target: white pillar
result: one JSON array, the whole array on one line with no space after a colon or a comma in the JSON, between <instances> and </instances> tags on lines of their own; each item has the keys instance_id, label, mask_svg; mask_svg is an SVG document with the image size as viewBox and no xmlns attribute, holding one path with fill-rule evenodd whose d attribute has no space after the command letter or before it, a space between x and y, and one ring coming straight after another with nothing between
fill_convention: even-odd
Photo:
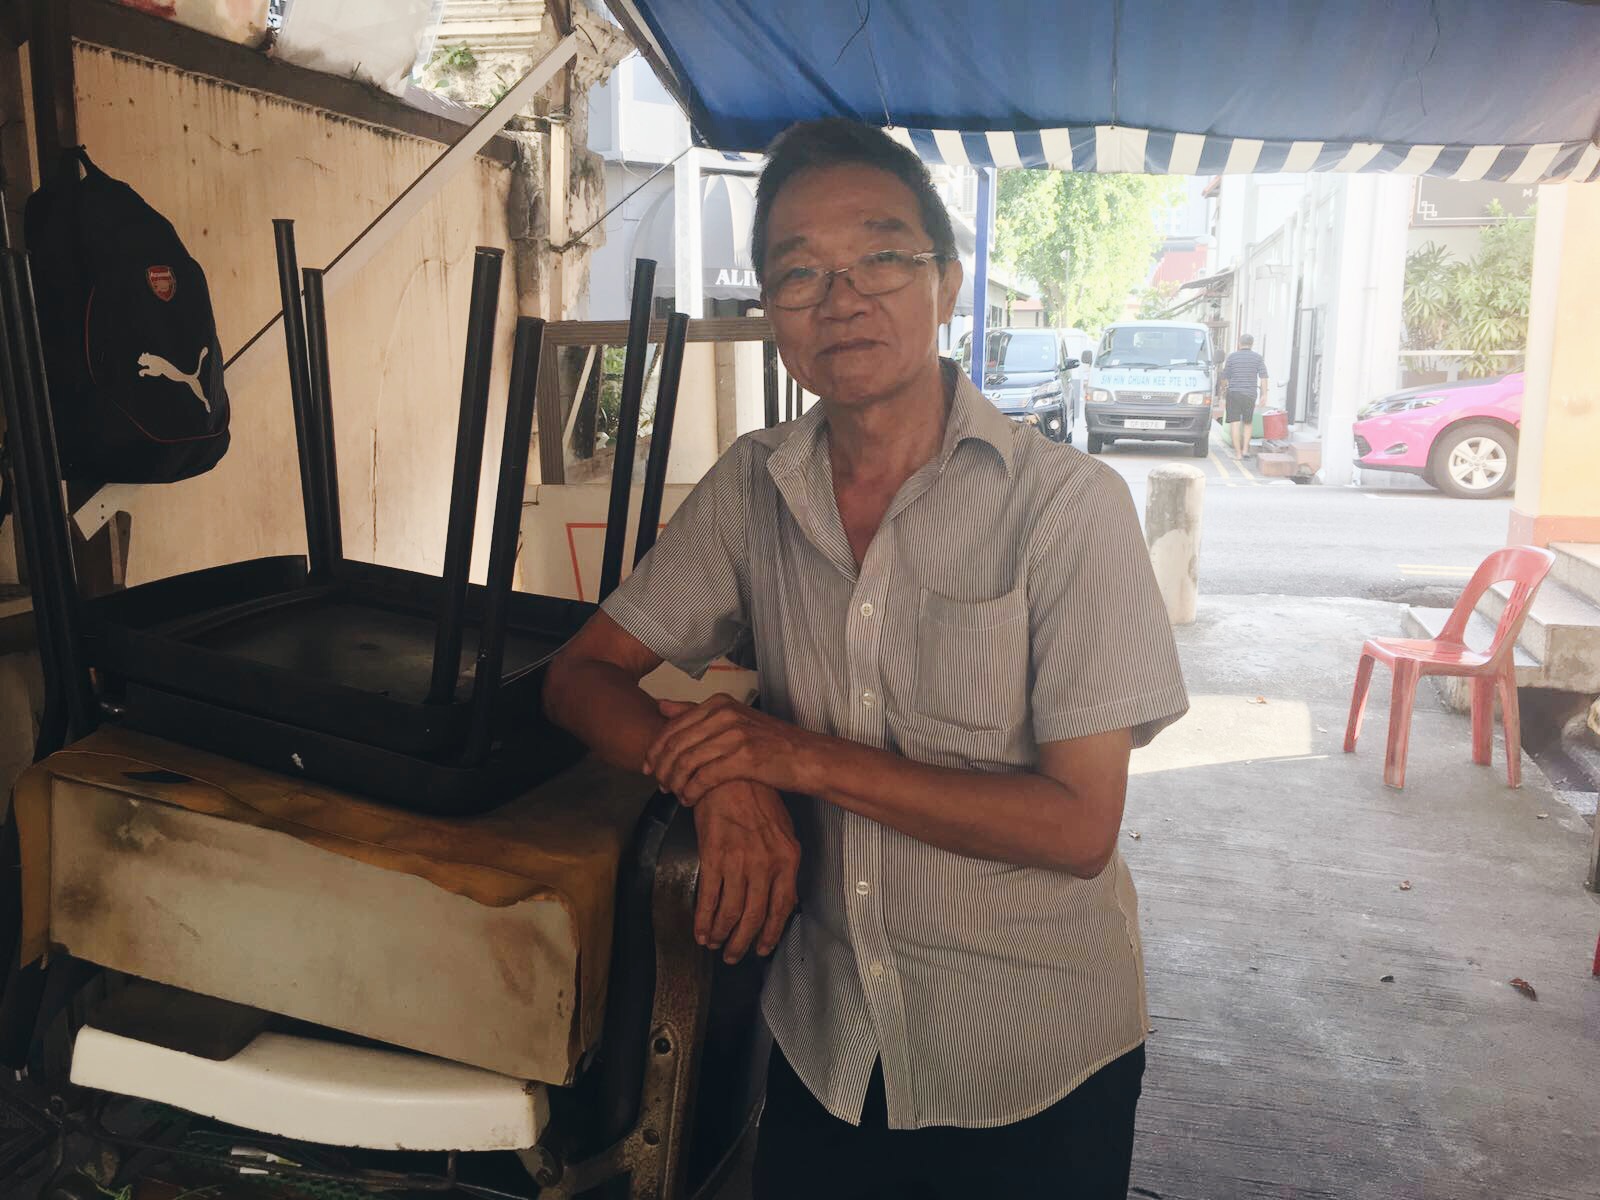
<instances>
[{"instance_id":1,"label":"white pillar","mask_svg":"<svg viewBox=\"0 0 1600 1200\"><path fill-rule=\"evenodd\" d=\"M1594 285L1595 264L1600 262L1600 182L1543 186L1539 192L1533 259L1526 371L1515 492L1508 541L1541 545L1565 541L1600 544L1600 474L1595 471L1595 448L1600 445L1600 353L1596 349L1600 318L1600 300Z\"/></svg>"},{"instance_id":2,"label":"white pillar","mask_svg":"<svg viewBox=\"0 0 1600 1200\"><path fill-rule=\"evenodd\" d=\"M698 149L691 148L676 162L674 205L675 218L674 307L694 319L704 317L701 174Z\"/></svg>"},{"instance_id":3,"label":"white pillar","mask_svg":"<svg viewBox=\"0 0 1600 1200\"><path fill-rule=\"evenodd\" d=\"M1167 464L1153 469L1149 475L1145 520L1145 534L1153 569L1171 622L1175 625L1191 624L1196 619L1198 590L1198 561L1206 474L1197 467L1184 464Z\"/></svg>"},{"instance_id":4,"label":"white pillar","mask_svg":"<svg viewBox=\"0 0 1600 1200\"><path fill-rule=\"evenodd\" d=\"M1410 211L1411 181L1405 176L1355 175L1347 177L1333 252L1337 263L1334 294L1329 305L1321 390L1320 423L1323 483L1333 485L1348 485L1353 478L1354 454L1352 428L1357 410L1368 401L1397 387L1407 230Z\"/></svg>"}]
</instances>

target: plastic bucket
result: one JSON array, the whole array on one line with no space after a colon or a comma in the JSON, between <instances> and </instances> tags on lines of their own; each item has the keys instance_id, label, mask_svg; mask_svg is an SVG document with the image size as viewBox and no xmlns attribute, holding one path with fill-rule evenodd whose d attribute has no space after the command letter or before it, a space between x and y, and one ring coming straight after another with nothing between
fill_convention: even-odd
<instances>
[{"instance_id":1,"label":"plastic bucket","mask_svg":"<svg viewBox=\"0 0 1600 1200\"><path fill-rule=\"evenodd\" d=\"M1286 440L1288 435L1288 424L1286 411L1279 409L1264 410L1261 418L1262 436L1268 440Z\"/></svg>"}]
</instances>

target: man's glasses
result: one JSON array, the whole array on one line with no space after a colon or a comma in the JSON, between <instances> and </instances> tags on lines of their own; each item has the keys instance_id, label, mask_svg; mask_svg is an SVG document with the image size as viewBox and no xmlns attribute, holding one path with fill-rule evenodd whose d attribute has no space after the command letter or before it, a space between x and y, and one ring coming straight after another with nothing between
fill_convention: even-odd
<instances>
[{"instance_id":1,"label":"man's glasses","mask_svg":"<svg viewBox=\"0 0 1600 1200\"><path fill-rule=\"evenodd\" d=\"M914 253L896 250L885 250L867 254L845 267L829 270L814 266L799 265L784 269L766 286L766 296L773 306L787 310L806 309L820 304L828 294L835 278L849 273L852 286L860 296L875 296L891 293L909 285L921 269L930 263L947 261L950 256L933 251Z\"/></svg>"}]
</instances>

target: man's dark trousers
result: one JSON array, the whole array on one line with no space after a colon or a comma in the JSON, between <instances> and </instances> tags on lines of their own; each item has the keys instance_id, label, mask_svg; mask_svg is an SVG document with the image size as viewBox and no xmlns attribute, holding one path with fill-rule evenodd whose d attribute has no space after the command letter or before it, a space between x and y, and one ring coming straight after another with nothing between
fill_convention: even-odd
<instances>
[{"instance_id":1,"label":"man's dark trousers","mask_svg":"<svg viewBox=\"0 0 1600 1200\"><path fill-rule=\"evenodd\" d=\"M754 1200L966 1200L979 1195L1025 1200L1123 1200L1127 1196L1136 1111L1144 1068L1144 1049L1142 1045L1105 1066L1054 1106L1015 1124L985 1129L938 1127L915 1130L889 1130L881 1065L874 1068L859 1128L834 1117L816 1101L776 1046L772 1053L754 1173Z\"/></svg>"}]
</instances>

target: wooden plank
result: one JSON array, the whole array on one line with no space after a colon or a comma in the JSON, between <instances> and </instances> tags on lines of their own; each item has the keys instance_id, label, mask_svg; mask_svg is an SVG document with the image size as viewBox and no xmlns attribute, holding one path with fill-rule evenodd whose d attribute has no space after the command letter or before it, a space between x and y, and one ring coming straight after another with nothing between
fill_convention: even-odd
<instances>
[{"instance_id":1,"label":"wooden plank","mask_svg":"<svg viewBox=\"0 0 1600 1200\"><path fill-rule=\"evenodd\" d=\"M687 338L689 342L769 341L773 338L771 323L766 318L746 317L742 318L713 318L689 321ZM546 330L547 345L621 345L626 343L629 324L625 321L563 321L551 323ZM648 337L653 342L664 341L667 323L663 320L651 321Z\"/></svg>"},{"instance_id":2,"label":"wooden plank","mask_svg":"<svg viewBox=\"0 0 1600 1200\"><path fill-rule=\"evenodd\" d=\"M547 325L544 348L541 354L536 399L536 418L535 435L537 439L541 484L560 484L565 482L565 444L560 432L564 429L559 382L557 343L550 337L551 326Z\"/></svg>"},{"instance_id":3,"label":"wooden plank","mask_svg":"<svg viewBox=\"0 0 1600 1200\"><path fill-rule=\"evenodd\" d=\"M584 395L594 367L601 356L601 346L591 346L587 354L574 391L574 402L563 426L562 441L563 447L570 441L575 423L581 409L581 399Z\"/></svg>"}]
</instances>

